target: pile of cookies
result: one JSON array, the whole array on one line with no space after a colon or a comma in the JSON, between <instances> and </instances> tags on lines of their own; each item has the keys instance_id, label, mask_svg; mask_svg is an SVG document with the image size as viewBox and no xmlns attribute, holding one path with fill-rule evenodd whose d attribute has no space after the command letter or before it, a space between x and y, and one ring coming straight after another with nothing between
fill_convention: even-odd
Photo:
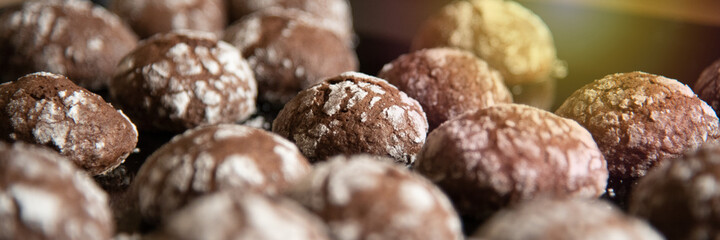
<instances>
[{"instance_id":1,"label":"pile of cookies","mask_svg":"<svg viewBox=\"0 0 720 240\"><path fill-rule=\"evenodd\" d=\"M379 73L359 73L350 4L345 0L116 0L104 7L85 0L33 0L0 10L0 126L0 239L523 239L720 239L720 126L716 112L720 107L720 61L707 68L693 90L676 80L644 72L614 73L580 88L554 112L549 111L554 81L566 75L567 65L557 58L551 32L539 17L516 2L505 0L464 0L450 3L424 23L411 44L411 51L386 64Z\"/></svg>"}]
</instances>

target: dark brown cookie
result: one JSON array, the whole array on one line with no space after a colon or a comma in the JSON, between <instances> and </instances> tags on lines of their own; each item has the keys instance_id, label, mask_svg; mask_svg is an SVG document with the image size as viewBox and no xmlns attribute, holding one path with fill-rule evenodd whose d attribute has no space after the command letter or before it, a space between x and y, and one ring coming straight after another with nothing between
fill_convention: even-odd
<instances>
[{"instance_id":1,"label":"dark brown cookie","mask_svg":"<svg viewBox=\"0 0 720 240\"><path fill-rule=\"evenodd\" d=\"M437 184L449 195L461 215L465 215L481 220L486 218L496 211L508 205L546 195L552 196L593 198L601 195L605 190L608 173L605 160L589 132L573 121L533 107L513 104L499 104L449 120L431 133L418 157L415 170L427 177Z\"/></svg>"},{"instance_id":2,"label":"dark brown cookie","mask_svg":"<svg viewBox=\"0 0 720 240\"><path fill-rule=\"evenodd\" d=\"M196 239L226 239L249 240L263 239L268 240L285 240L289 239L304 240L328 240L326 226L315 216L295 203L285 199L273 197L273 198L253 193L222 192L208 195L194 201L187 206L171 216L163 229L163 239L191 240Z\"/></svg>"},{"instance_id":3,"label":"dark brown cookie","mask_svg":"<svg viewBox=\"0 0 720 240\"><path fill-rule=\"evenodd\" d=\"M402 167L392 163L390 159L378 162L373 156L360 155L350 157L338 156L317 165L312 173L288 191L288 195L314 212L328 224L332 238L346 240L365 239L463 239L459 218L446 196L428 180Z\"/></svg>"},{"instance_id":4,"label":"dark brown cookie","mask_svg":"<svg viewBox=\"0 0 720 240\"><path fill-rule=\"evenodd\" d=\"M242 18L255 12L270 8L294 9L306 12L315 16L317 22L341 36L341 38L348 40L352 40L354 36L353 29L352 14L348 0L266 0L262 1L250 0L228 0L230 15L233 20L237 20Z\"/></svg>"},{"instance_id":5,"label":"dark brown cookie","mask_svg":"<svg viewBox=\"0 0 720 240\"><path fill-rule=\"evenodd\" d=\"M67 76L81 86L94 90L105 89L120 59L137 45L137 38L128 27L122 24L118 17L99 6L94 6L90 1L78 0L45 0L43 1L29 1L16 10L5 13L0 19L0 57L0 68L4 70L0 74L0 82L12 81L26 74L42 71L46 71Z\"/></svg>"},{"instance_id":6,"label":"dark brown cookie","mask_svg":"<svg viewBox=\"0 0 720 240\"><path fill-rule=\"evenodd\" d=\"M698 147L707 141L716 141L720 136L716 114L706 103L701 100L685 85L676 80L642 72L633 72L608 75L587 85L573 93L556 111L558 115L572 119L578 122L590 131L607 161L610 174L610 187L616 195L615 200L622 204L627 197L628 189L651 168L664 160L677 157L684 152Z\"/></svg>"},{"instance_id":7,"label":"dark brown cookie","mask_svg":"<svg viewBox=\"0 0 720 240\"><path fill-rule=\"evenodd\" d=\"M390 83L420 102L427 115L431 131L444 122L466 112L478 110L499 103L512 103L512 96L503 83L502 76L485 62L479 59L472 53L457 49L445 48L435 48L431 49L425 49L401 56L392 62L384 66L378 77L385 79Z\"/></svg>"},{"instance_id":8,"label":"dark brown cookie","mask_svg":"<svg viewBox=\"0 0 720 240\"><path fill-rule=\"evenodd\" d=\"M82 171L76 168L69 160L54 152L44 148L20 143L8 144L0 142L0 239L56 239L60 240L79 239L111 239L114 225L108 203L107 195Z\"/></svg>"},{"instance_id":9,"label":"dark brown cookie","mask_svg":"<svg viewBox=\"0 0 720 240\"><path fill-rule=\"evenodd\" d=\"M528 240L575 240L579 239L594 240L609 239L658 240L665 239L645 222L625 215L605 202L573 199L555 200L541 199L536 201L527 202L510 209L501 212L492 217L474 236L481 239Z\"/></svg>"},{"instance_id":10,"label":"dark brown cookie","mask_svg":"<svg viewBox=\"0 0 720 240\"><path fill-rule=\"evenodd\" d=\"M227 10L225 0L118 0L114 0L110 5L111 10L128 23L140 37L146 38L158 33L164 33L184 29L210 32L219 34L223 31L227 24Z\"/></svg>"},{"instance_id":11,"label":"dark brown cookie","mask_svg":"<svg viewBox=\"0 0 720 240\"><path fill-rule=\"evenodd\" d=\"M133 124L123 113L104 101L101 97L83 88L76 85L70 80L62 76L49 73L35 73L23 77L15 81L0 85L0 139L11 142L20 141L44 145L55 149L92 175L101 175L119 166L134 149L138 140L138 133Z\"/></svg>"},{"instance_id":12,"label":"dark brown cookie","mask_svg":"<svg viewBox=\"0 0 720 240\"><path fill-rule=\"evenodd\" d=\"M364 153L390 157L401 164L412 165L418 152L424 143L428 127L426 117L419 103L382 79L355 72L347 72L302 91L285 106L273 123L273 131L295 142L306 157L312 161L321 161L334 155Z\"/></svg>"},{"instance_id":13,"label":"dark brown cookie","mask_svg":"<svg viewBox=\"0 0 720 240\"><path fill-rule=\"evenodd\" d=\"M358 67L357 56L348 43L329 30L317 24L319 20L315 17L304 12L295 9L287 10L274 8L261 11L245 17L230 27L226 31L224 39L238 48L248 60L258 82L259 100L281 106L289 101L300 91L318 83L324 79L348 71L355 71Z\"/></svg>"},{"instance_id":14,"label":"dark brown cookie","mask_svg":"<svg viewBox=\"0 0 720 240\"><path fill-rule=\"evenodd\" d=\"M694 92L698 95L698 97L710 105L714 109L716 113L720 110L720 59L719 59L713 63L705 69L695 83L693 88Z\"/></svg>"},{"instance_id":15,"label":"dark brown cookie","mask_svg":"<svg viewBox=\"0 0 720 240\"><path fill-rule=\"evenodd\" d=\"M141 43L139 47L122 60L110 86L110 93L115 101L142 130L155 130L179 132L202 125L239 122L250 116L255 110L255 103L257 92L257 85L251 70L239 51L227 43L217 40L212 34L200 32L181 31L157 35Z\"/></svg>"},{"instance_id":16,"label":"dark brown cookie","mask_svg":"<svg viewBox=\"0 0 720 240\"><path fill-rule=\"evenodd\" d=\"M669 160L657 168L650 171L638 184L634 189L629 206L629 213L645 219L669 239L720 239L720 145L708 145L702 147L697 151L687 153L677 159Z\"/></svg>"},{"instance_id":17,"label":"dark brown cookie","mask_svg":"<svg viewBox=\"0 0 720 240\"><path fill-rule=\"evenodd\" d=\"M279 193L310 171L310 163L301 155L296 146L281 137L266 131L239 125L215 125L196 128L174 138L150 156L141 168L134 182L134 187L137 191L140 211L147 223L156 224L200 195L223 190L246 191L256 191L268 194Z\"/></svg>"}]
</instances>

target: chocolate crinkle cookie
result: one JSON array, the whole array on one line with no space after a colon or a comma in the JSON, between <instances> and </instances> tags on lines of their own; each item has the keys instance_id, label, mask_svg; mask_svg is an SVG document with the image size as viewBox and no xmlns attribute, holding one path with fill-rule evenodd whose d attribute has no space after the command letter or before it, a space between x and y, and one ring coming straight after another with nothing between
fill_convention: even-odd
<instances>
[{"instance_id":1,"label":"chocolate crinkle cookie","mask_svg":"<svg viewBox=\"0 0 720 240\"><path fill-rule=\"evenodd\" d=\"M358 155L350 157L338 156L317 165L312 173L289 190L287 195L299 202L322 218L328 224L332 239L344 240L365 239L462 239L460 220L446 196L429 181L410 171L387 160L381 161L370 155Z\"/></svg>"},{"instance_id":2,"label":"chocolate crinkle cookie","mask_svg":"<svg viewBox=\"0 0 720 240\"><path fill-rule=\"evenodd\" d=\"M306 157L312 161L321 161L334 155L364 153L390 157L400 164L412 165L425 140L428 128L426 117L419 103L382 79L355 72L347 72L302 91L285 106L273 123L273 132L289 139L295 143Z\"/></svg>"},{"instance_id":3,"label":"chocolate crinkle cookie","mask_svg":"<svg viewBox=\"0 0 720 240\"><path fill-rule=\"evenodd\" d=\"M354 36L352 17L352 12L348 0L266 0L262 1L250 0L228 0L231 19L237 20L256 12L271 8L292 9L302 11L315 16L316 22L320 23L337 34L350 43Z\"/></svg>"},{"instance_id":4,"label":"chocolate crinkle cookie","mask_svg":"<svg viewBox=\"0 0 720 240\"><path fill-rule=\"evenodd\" d=\"M151 155L142 166L132 186L137 192L139 209L146 223L154 225L198 196L223 190L244 191L254 191L272 195L280 193L292 183L298 181L311 170L309 162L301 155L296 146L280 136L259 129L238 125L212 125L190 130L174 138Z\"/></svg>"},{"instance_id":5,"label":"chocolate crinkle cookie","mask_svg":"<svg viewBox=\"0 0 720 240\"><path fill-rule=\"evenodd\" d=\"M118 68L109 90L114 100L142 130L179 132L203 125L238 122L247 118L254 112L257 93L257 85L251 69L238 50L227 43L220 41L211 33L188 31L180 31L160 34L142 42L139 47L123 59Z\"/></svg>"},{"instance_id":6,"label":"chocolate crinkle cookie","mask_svg":"<svg viewBox=\"0 0 720 240\"><path fill-rule=\"evenodd\" d=\"M688 152L677 159L669 160L657 168L652 170L634 187L629 206L629 213L645 219L669 239L686 239L690 240L713 239L720 239L720 145L714 144L707 144L696 151Z\"/></svg>"},{"instance_id":7,"label":"chocolate crinkle cookie","mask_svg":"<svg viewBox=\"0 0 720 240\"><path fill-rule=\"evenodd\" d=\"M135 148L138 138L138 133L133 124L123 113L104 101L101 97L83 88L76 85L66 77L49 73L35 73L23 77L15 81L0 85L0 139L11 142L20 141L48 146L56 150L92 175L100 175L110 171L122 163Z\"/></svg>"},{"instance_id":8,"label":"chocolate crinkle cookie","mask_svg":"<svg viewBox=\"0 0 720 240\"><path fill-rule=\"evenodd\" d=\"M499 72L488 66L488 64L471 53L463 50L448 48L435 48L431 49L425 49L401 56L383 67L378 77L386 80L413 98L419 101L427 115L431 131L444 122L469 111L477 110L500 103L512 103L512 96L503 83L503 79Z\"/></svg>"},{"instance_id":9,"label":"chocolate crinkle cookie","mask_svg":"<svg viewBox=\"0 0 720 240\"><path fill-rule=\"evenodd\" d=\"M357 70L358 66L357 57L354 51L347 42L331 31L319 24L320 20L314 16L296 9L287 9L270 8L247 16L228 28L225 34L224 40L232 44L240 50L254 71L259 90L259 101L281 106L288 102L300 91L321 82L325 78L332 77L344 72Z\"/></svg>"},{"instance_id":10,"label":"chocolate crinkle cookie","mask_svg":"<svg viewBox=\"0 0 720 240\"><path fill-rule=\"evenodd\" d=\"M178 0L113 0L110 5L110 9L128 23L137 34L142 38L146 38L158 33L164 33L176 30L181 30L185 29L192 30L211 32L219 34L223 31L227 23L227 10L225 0L186 0L182 1Z\"/></svg>"},{"instance_id":11,"label":"chocolate crinkle cookie","mask_svg":"<svg viewBox=\"0 0 720 240\"><path fill-rule=\"evenodd\" d=\"M268 197L254 193L221 192L208 195L194 201L187 206L171 216L164 226L158 239L176 239L181 240L186 239L190 240L199 239L227 239L250 240L262 239L267 240L286 240L290 239L303 240L328 240L326 226L315 216L297 204L289 200L276 197Z\"/></svg>"},{"instance_id":12,"label":"chocolate crinkle cookie","mask_svg":"<svg viewBox=\"0 0 720 240\"><path fill-rule=\"evenodd\" d=\"M78 0L44 0L42 1L27 1L18 9L4 13L0 18L0 57L0 66L3 70L0 74L0 82L12 81L26 74L41 71L46 71L67 76L79 85L92 90L97 90L106 88L115 68L122 57L133 49L137 43L137 38L132 31L121 22L118 17L99 6L94 6L90 1Z\"/></svg>"},{"instance_id":13,"label":"chocolate crinkle cookie","mask_svg":"<svg viewBox=\"0 0 720 240\"><path fill-rule=\"evenodd\" d=\"M474 236L479 239L530 240L575 240L579 239L596 240L612 239L617 240L658 240L665 239L644 221L628 216L602 201L594 200L562 199L537 199L539 200L524 203L510 209L504 210L491 218Z\"/></svg>"},{"instance_id":14,"label":"chocolate crinkle cookie","mask_svg":"<svg viewBox=\"0 0 720 240\"><path fill-rule=\"evenodd\" d=\"M512 104L500 104L474 112L470 112L448 121L431 133L416 162L415 170L438 184L453 201L460 214L475 219L483 220L503 207L542 196L594 198L604 193L608 177L608 171L602 155L589 132L574 121L557 116L549 112L528 106Z\"/></svg>"},{"instance_id":15,"label":"chocolate crinkle cookie","mask_svg":"<svg viewBox=\"0 0 720 240\"><path fill-rule=\"evenodd\" d=\"M695 149L707 141L715 142L720 137L719 120L711 107L697 97L690 88L674 79L642 72L612 74L588 84L575 92L557 109L556 114L575 120L590 131L607 161L610 174L610 187L615 192L617 201L623 203L631 186L650 169L664 160L678 157L684 152Z\"/></svg>"},{"instance_id":16,"label":"chocolate crinkle cookie","mask_svg":"<svg viewBox=\"0 0 720 240\"><path fill-rule=\"evenodd\" d=\"M106 194L83 171L78 169L66 158L48 149L21 143L9 144L0 142L0 239L56 239L60 240L81 239L110 239L114 230L114 225Z\"/></svg>"},{"instance_id":17,"label":"chocolate crinkle cookie","mask_svg":"<svg viewBox=\"0 0 720 240\"><path fill-rule=\"evenodd\" d=\"M707 103L717 112L720 110L720 59L718 59L705 69L695 83L693 88L694 92L698 95L698 97Z\"/></svg>"}]
</instances>

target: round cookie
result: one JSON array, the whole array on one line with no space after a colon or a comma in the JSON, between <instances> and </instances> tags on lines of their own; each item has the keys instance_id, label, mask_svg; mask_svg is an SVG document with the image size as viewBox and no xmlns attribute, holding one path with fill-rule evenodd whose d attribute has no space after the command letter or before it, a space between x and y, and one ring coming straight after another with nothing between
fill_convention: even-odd
<instances>
[{"instance_id":1,"label":"round cookie","mask_svg":"<svg viewBox=\"0 0 720 240\"><path fill-rule=\"evenodd\" d=\"M357 57L354 51L346 42L331 31L317 24L318 20L312 15L295 9L287 10L272 8L255 13L246 17L229 27L225 34L224 40L236 46L248 60L258 82L259 101L281 106L288 102L300 91L321 82L325 78L332 77L344 72L357 70L358 66Z\"/></svg>"},{"instance_id":2,"label":"round cookie","mask_svg":"<svg viewBox=\"0 0 720 240\"><path fill-rule=\"evenodd\" d=\"M92 175L102 175L112 170L122 163L135 148L138 141L138 133L133 124L123 113L104 101L101 97L86 90L76 85L66 77L49 73L42 72L28 75L17 80L0 85L0 140L11 142L20 141L48 146L56 150Z\"/></svg>"},{"instance_id":3,"label":"round cookie","mask_svg":"<svg viewBox=\"0 0 720 240\"><path fill-rule=\"evenodd\" d=\"M222 192L208 195L194 201L187 206L171 216L163 228L163 239L226 239L249 240L261 239L270 240L302 239L313 240L328 240L326 226L316 217L295 203L281 198L270 198L256 193L244 193Z\"/></svg>"},{"instance_id":4,"label":"round cookie","mask_svg":"<svg viewBox=\"0 0 720 240\"><path fill-rule=\"evenodd\" d=\"M676 80L642 72L632 72L608 75L585 86L573 93L556 111L558 115L572 119L584 126L593 136L608 163L610 178L609 188L614 192L616 200L622 204L627 196L630 187L651 168L664 160L677 157L684 152L698 147L707 141L716 141L720 136L717 117L714 111L685 85Z\"/></svg>"},{"instance_id":5,"label":"round cookie","mask_svg":"<svg viewBox=\"0 0 720 240\"><path fill-rule=\"evenodd\" d=\"M561 200L539 199L540 200L523 203L511 209L505 210L492 217L474 236L481 239L528 240L574 240L578 239L595 240L611 239L622 240L660 240L664 238L645 222L625 215L605 202L594 200L565 199Z\"/></svg>"},{"instance_id":6,"label":"round cookie","mask_svg":"<svg viewBox=\"0 0 720 240\"><path fill-rule=\"evenodd\" d=\"M218 40L211 34L198 32L181 31L157 35L141 43L139 47L122 60L110 86L110 94L115 101L142 130L153 130L179 132L203 125L239 122L250 116L255 110L255 103L257 92L257 85L251 69L238 50L226 43Z\"/></svg>"},{"instance_id":7,"label":"round cookie","mask_svg":"<svg viewBox=\"0 0 720 240\"><path fill-rule=\"evenodd\" d=\"M434 48L421 50L408 54L403 55L383 67L378 77L386 80L414 99L418 100L426 113L431 131L446 121L467 112L481 109L499 103L512 103L512 96L503 83L502 76L485 62L477 58L473 54L459 49L443 48Z\"/></svg>"},{"instance_id":8,"label":"round cookie","mask_svg":"<svg viewBox=\"0 0 720 240\"><path fill-rule=\"evenodd\" d=\"M444 46L464 49L474 53L502 74L507 85L514 85L545 81L549 78L558 77L564 77L566 71L563 63L557 59L556 51L551 34L547 26L537 15L516 2L503 0L472 0L468 1L455 1L447 5L439 12L429 18L420 28L413 40L411 50Z\"/></svg>"},{"instance_id":9,"label":"round cookie","mask_svg":"<svg viewBox=\"0 0 720 240\"><path fill-rule=\"evenodd\" d=\"M707 103L717 112L720 110L720 58L705 69L695 83L693 88L694 92L698 95L698 97Z\"/></svg>"},{"instance_id":10,"label":"round cookie","mask_svg":"<svg viewBox=\"0 0 720 240\"><path fill-rule=\"evenodd\" d=\"M505 206L542 196L593 198L601 195L605 190L608 173L605 160L589 132L573 121L533 107L513 104L499 104L449 120L430 134L425 145L419 155L414 170L434 181L453 201L459 213L473 219L483 220Z\"/></svg>"},{"instance_id":11,"label":"round cookie","mask_svg":"<svg viewBox=\"0 0 720 240\"><path fill-rule=\"evenodd\" d=\"M107 195L82 171L78 169L67 159L47 149L20 143L8 144L0 142L0 191L0 239L111 239L114 224L108 204Z\"/></svg>"},{"instance_id":12,"label":"round cookie","mask_svg":"<svg viewBox=\"0 0 720 240\"><path fill-rule=\"evenodd\" d=\"M320 22L323 26L333 31L344 39L352 41L354 37L353 29L352 14L348 0L267 0L263 1L249 0L228 0L231 19L237 20L256 12L266 9L271 8L294 9L306 12L316 17L316 22Z\"/></svg>"},{"instance_id":13,"label":"round cookie","mask_svg":"<svg viewBox=\"0 0 720 240\"><path fill-rule=\"evenodd\" d=\"M80 86L93 90L105 89L120 59L137 45L137 38L132 31L121 22L118 17L99 6L94 6L90 1L76 0L45 0L43 1L28 1L16 10L4 13L0 18L0 57L0 69L4 69L0 75L0 82L12 81L26 74L41 71L46 71L67 76Z\"/></svg>"},{"instance_id":14,"label":"round cookie","mask_svg":"<svg viewBox=\"0 0 720 240\"><path fill-rule=\"evenodd\" d=\"M334 155L364 153L390 157L399 163L411 166L415 160L415 156L425 142L428 126L425 114L419 103L382 79L355 72L347 72L302 91L283 108L273 123L272 131L296 143L300 150L312 162L324 160Z\"/></svg>"},{"instance_id":15,"label":"round cookie","mask_svg":"<svg viewBox=\"0 0 720 240\"><path fill-rule=\"evenodd\" d=\"M669 160L660 166L650 171L638 184L633 190L629 206L629 213L645 219L669 239L720 239L720 187L720 146L708 144L693 152L689 152L677 159Z\"/></svg>"},{"instance_id":16,"label":"round cookie","mask_svg":"<svg viewBox=\"0 0 720 240\"><path fill-rule=\"evenodd\" d=\"M227 25L227 10L225 0L187 0L183 1L175 0L114 0L110 5L110 9L128 23L137 34L142 38L146 38L158 33L163 33L170 32L174 30L193 30L209 32L220 34Z\"/></svg>"},{"instance_id":17,"label":"round cookie","mask_svg":"<svg viewBox=\"0 0 720 240\"><path fill-rule=\"evenodd\" d=\"M151 155L142 166L132 186L136 189L140 212L147 224L154 225L198 196L223 190L246 191L254 191L270 194L276 194L284 190L292 183L299 180L311 170L310 164L292 143L276 135L259 129L238 125L212 125L190 130L174 138Z\"/></svg>"},{"instance_id":18,"label":"round cookie","mask_svg":"<svg viewBox=\"0 0 720 240\"><path fill-rule=\"evenodd\" d=\"M312 173L288 191L288 195L314 212L328 224L332 239L352 240L357 239L462 239L462 235L459 218L445 195L432 183L402 167L388 161L379 161L372 156L360 155L351 157L337 156L317 165Z\"/></svg>"}]
</instances>

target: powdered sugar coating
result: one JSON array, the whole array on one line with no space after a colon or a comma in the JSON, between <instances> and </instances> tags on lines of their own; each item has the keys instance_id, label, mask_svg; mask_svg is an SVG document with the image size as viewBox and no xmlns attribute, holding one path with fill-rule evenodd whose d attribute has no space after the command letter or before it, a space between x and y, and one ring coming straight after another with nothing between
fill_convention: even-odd
<instances>
[{"instance_id":1,"label":"powdered sugar coating","mask_svg":"<svg viewBox=\"0 0 720 240\"><path fill-rule=\"evenodd\" d=\"M669 239L711 239L720 237L720 177L720 145L707 144L694 151L688 152L676 159L670 159L651 171L633 188L632 196L629 206L630 213L639 217L646 219Z\"/></svg>"},{"instance_id":2,"label":"powdered sugar coating","mask_svg":"<svg viewBox=\"0 0 720 240\"><path fill-rule=\"evenodd\" d=\"M75 168L69 160L57 154L46 149L18 143L11 145L0 143L0 173L3 177L0 181L0 231L0 238L7 239L28 239L32 238L55 239L108 239L112 236L114 226L108 203L107 195L83 172Z\"/></svg>"},{"instance_id":3,"label":"powdered sugar coating","mask_svg":"<svg viewBox=\"0 0 720 240\"><path fill-rule=\"evenodd\" d=\"M238 125L216 125L192 129L176 137L151 155L140 170L135 181L141 213L146 220L152 222L163 219L198 196L222 190L230 190L243 192L254 191L270 194L277 194L310 171L310 165L294 146L286 140L259 129Z\"/></svg>"},{"instance_id":4,"label":"powdered sugar coating","mask_svg":"<svg viewBox=\"0 0 720 240\"><path fill-rule=\"evenodd\" d=\"M163 233L170 239L266 239L271 240L300 239L328 239L324 225L315 217L294 203L283 199L273 199L254 193L243 193L221 192L202 197L172 216L164 228Z\"/></svg>"},{"instance_id":5,"label":"powdered sugar coating","mask_svg":"<svg viewBox=\"0 0 720 240\"><path fill-rule=\"evenodd\" d=\"M106 173L122 163L133 150L138 139L138 133L134 126L121 111L116 111L113 106L105 102L101 97L73 84L70 80L62 76L49 73L37 73L25 76L14 82L0 86L0 123L5 126L0 127L0 138L10 142L22 141L45 145L53 148L69 158L92 175L98 175Z\"/></svg>"},{"instance_id":6,"label":"powdered sugar coating","mask_svg":"<svg viewBox=\"0 0 720 240\"><path fill-rule=\"evenodd\" d=\"M472 53L456 49L446 48L434 48L432 49L425 49L401 56L392 62L385 65L378 75L421 103L423 109L427 113L431 131L444 122L467 112L481 109L499 103L512 103L512 96L503 83L503 79L499 72L489 67L487 63L475 57Z\"/></svg>"},{"instance_id":7,"label":"powdered sugar coating","mask_svg":"<svg viewBox=\"0 0 720 240\"><path fill-rule=\"evenodd\" d=\"M221 33L226 24L226 15L227 10L224 1L220 0L124 0L120 1L113 1L110 9L122 18L143 38L149 37L155 34L169 32L175 30L189 30L204 31L219 34Z\"/></svg>"},{"instance_id":8,"label":"powdered sugar coating","mask_svg":"<svg viewBox=\"0 0 720 240\"><path fill-rule=\"evenodd\" d=\"M571 199L559 200L540 199L519 205L512 209L506 210L496 215L485 224L474 236L483 239L504 239L511 240L534 239L548 239L565 240L582 239L595 240L608 239L629 240L633 239L640 240L657 240L665 239L647 224L641 220L626 216L606 203L598 201Z\"/></svg>"},{"instance_id":9,"label":"powdered sugar coating","mask_svg":"<svg viewBox=\"0 0 720 240\"><path fill-rule=\"evenodd\" d=\"M630 179L644 176L648 170L663 160L677 157L684 152L698 147L707 141L715 141L720 135L717 115L706 103L696 97L689 88L676 80L642 72L610 74L585 86L572 94L556 112L559 115L574 119L590 131L607 160L611 176L620 179Z\"/></svg>"},{"instance_id":10,"label":"powdered sugar coating","mask_svg":"<svg viewBox=\"0 0 720 240\"><path fill-rule=\"evenodd\" d=\"M280 106L288 101L300 91L313 85L325 78L334 76L343 72L357 70L357 57L345 39L338 37L331 31L319 25L323 20L301 10L270 8L247 16L241 20L229 27L225 34L224 40L231 43L239 49L247 59L254 72L259 85L259 97L261 101L272 103Z\"/></svg>"},{"instance_id":11,"label":"powdered sugar coating","mask_svg":"<svg viewBox=\"0 0 720 240\"><path fill-rule=\"evenodd\" d=\"M332 238L345 240L374 238L383 239L461 239L460 222L449 201L432 183L400 166L391 163L389 159L379 159L366 155L348 157L339 156L318 164L313 172L289 191L288 195L320 216L329 225Z\"/></svg>"},{"instance_id":12,"label":"powdered sugar coating","mask_svg":"<svg viewBox=\"0 0 720 240\"><path fill-rule=\"evenodd\" d=\"M226 43L215 39L212 34L202 32L181 31L156 36L142 43L139 49L124 58L120 65L111 85L110 93L134 120L143 128L173 131L182 131L196 126L240 121L250 116L255 110L255 101L257 94L257 86L252 71L237 49Z\"/></svg>"},{"instance_id":13,"label":"powdered sugar coating","mask_svg":"<svg viewBox=\"0 0 720 240\"><path fill-rule=\"evenodd\" d=\"M543 195L592 198L604 193L608 174L605 160L589 132L572 120L559 117L551 113L524 105L508 104L499 104L475 112L471 112L446 122L430 134L426 143L419 155L415 170L427 177L440 186L451 198L461 213L484 219L502 206Z\"/></svg>"},{"instance_id":14,"label":"powdered sugar coating","mask_svg":"<svg viewBox=\"0 0 720 240\"><path fill-rule=\"evenodd\" d=\"M47 71L68 76L79 85L92 89L98 89L105 88L119 59L135 47L137 38L131 31L123 25L117 17L99 6L94 6L90 1L76 0L52 0L48 1L30 1L23 4L21 8L5 15L0 21L0 51L6 57L0 61L0 66L8 70L1 75L0 81L11 81L25 74L40 71Z\"/></svg>"},{"instance_id":15,"label":"powdered sugar coating","mask_svg":"<svg viewBox=\"0 0 720 240\"><path fill-rule=\"evenodd\" d=\"M367 153L388 156L405 165L411 165L415 159L415 155L424 142L428 126L425 114L418 103L384 80L355 72L348 72L336 77L328 79L321 83L303 91L285 106L273 124L273 131L295 142L304 155L313 161L318 161L339 154Z\"/></svg>"}]
</instances>

